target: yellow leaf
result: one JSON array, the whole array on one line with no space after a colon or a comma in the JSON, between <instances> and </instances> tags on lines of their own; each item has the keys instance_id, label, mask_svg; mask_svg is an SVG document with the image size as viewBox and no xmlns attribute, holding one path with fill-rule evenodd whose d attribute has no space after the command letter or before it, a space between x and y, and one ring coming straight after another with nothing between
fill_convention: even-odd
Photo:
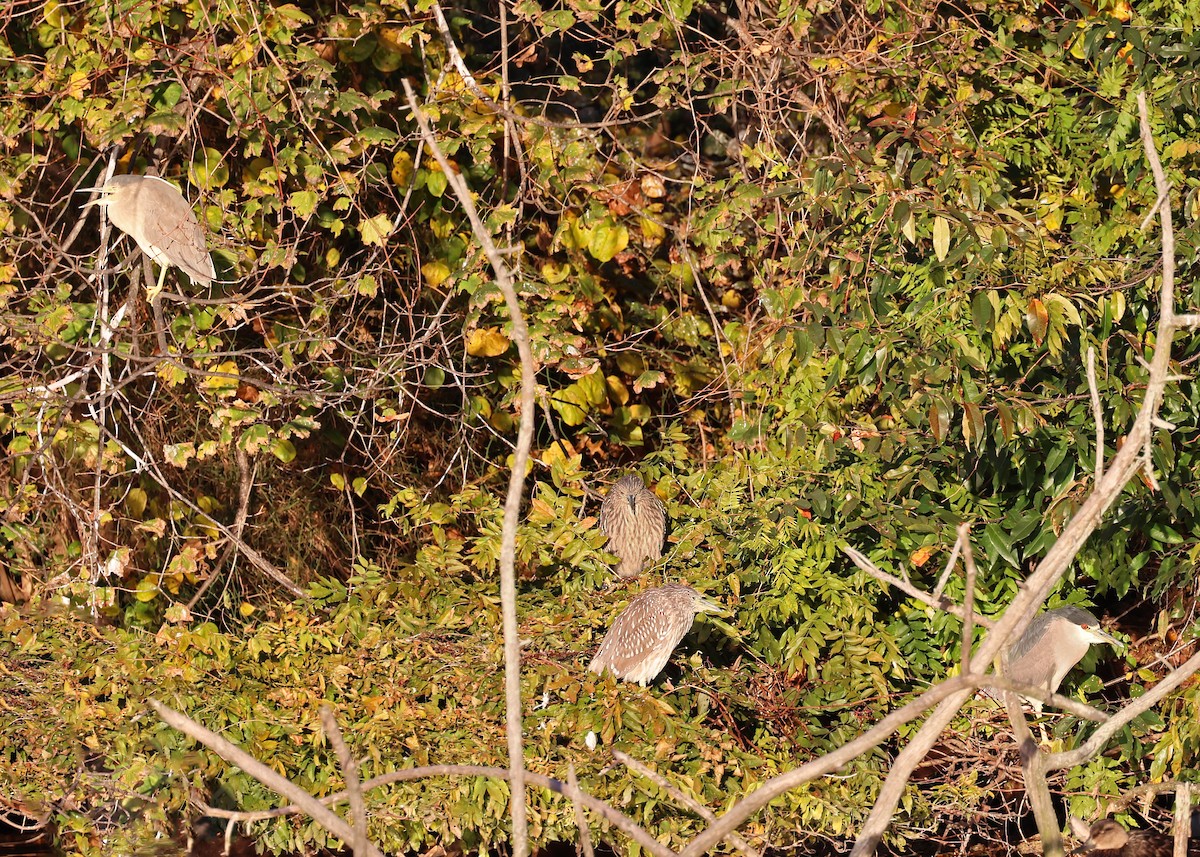
<instances>
[{"instance_id":1,"label":"yellow leaf","mask_svg":"<svg viewBox=\"0 0 1200 857\"><path fill-rule=\"evenodd\" d=\"M371 245L384 246L387 238L393 230L393 226L389 217L383 213L372 218L361 221L359 228L361 237L364 244Z\"/></svg>"},{"instance_id":2,"label":"yellow leaf","mask_svg":"<svg viewBox=\"0 0 1200 857\"><path fill-rule=\"evenodd\" d=\"M627 228L622 224L607 219L593 228L588 247L590 254L600 262L608 262L627 247L629 242L629 236Z\"/></svg>"},{"instance_id":3,"label":"yellow leaf","mask_svg":"<svg viewBox=\"0 0 1200 857\"><path fill-rule=\"evenodd\" d=\"M620 405L626 405L630 399L630 394L627 387L617 376L610 375L606 377L609 396Z\"/></svg>"},{"instance_id":4,"label":"yellow leaf","mask_svg":"<svg viewBox=\"0 0 1200 857\"><path fill-rule=\"evenodd\" d=\"M430 287L437 288L449 278L450 274L450 269L444 262L435 260L424 264L421 268L421 272L426 282Z\"/></svg>"},{"instance_id":5,"label":"yellow leaf","mask_svg":"<svg viewBox=\"0 0 1200 857\"><path fill-rule=\"evenodd\" d=\"M390 176L392 181L399 189L407 189L412 177L413 167L413 157L409 152L402 150L394 154Z\"/></svg>"},{"instance_id":6,"label":"yellow leaf","mask_svg":"<svg viewBox=\"0 0 1200 857\"><path fill-rule=\"evenodd\" d=\"M230 397L236 394L240 374L236 361L230 360L223 362L212 370L214 374L205 377L200 384L202 388L218 396Z\"/></svg>"},{"instance_id":7,"label":"yellow leaf","mask_svg":"<svg viewBox=\"0 0 1200 857\"><path fill-rule=\"evenodd\" d=\"M466 347L467 353L472 356L493 357L504 354L510 346L510 340L497 328L477 328L469 334Z\"/></svg>"},{"instance_id":8,"label":"yellow leaf","mask_svg":"<svg viewBox=\"0 0 1200 857\"><path fill-rule=\"evenodd\" d=\"M564 281L571 272L572 269L570 264L566 263L559 265L552 261L548 261L541 266L541 274L546 283L551 285L555 285Z\"/></svg>"},{"instance_id":9,"label":"yellow leaf","mask_svg":"<svg viewBox=\"0 0 1200 857\"><path fill-rule=\"evenodd\" d=\"M248 618L256 609L253 605L248 602L243 601L239 606L239 613L244 618Z\"/></svg>"},{"instance_id":10,"label":"yellow leaf","mask_svg":"<svg viewBox=\"0 0 1200 857\"><path fill-rule=\"evenodd\" d=\"M662 241L666 236L666 229L659 223L648 218L642 217L640 224L642 233L646 243L653 245Z\"/></svg>"},{"instance_id":11,"label":"yellow leaf","mask_svg":"<svg viewBox=\"0 0 1200 857\"><path fill-rule=\"evenodd\" d=\"M950 233L948 221L944 218L939 216L935 220L933 228L933 246L936 258L940 262L944 261L948 254L950 242Z\"/></svg>"},{"instance_id":12,"label":"yellow leaf","mask_svg":"<svg viewBox=\"0 0 1200 857\"><path fill-rule=\"evenodd\" d=\"M572 456L576 454L575 450L571 444L565 440L560 440L555 442L542 453L541 458L542 462L548 466L552 466L557 463L564 463Z\"/></svg>"}]
</instances>

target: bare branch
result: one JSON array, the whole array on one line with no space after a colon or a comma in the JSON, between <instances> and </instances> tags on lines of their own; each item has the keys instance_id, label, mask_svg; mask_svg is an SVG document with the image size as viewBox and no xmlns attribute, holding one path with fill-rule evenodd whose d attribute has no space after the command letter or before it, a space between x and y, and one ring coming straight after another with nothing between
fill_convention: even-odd
<instances>
[{"instance_id":1,"label":"bare branch","mask_svg":"<svg viewBox=\"0 0 1200 857\"><path fill-rule=\"evenodd\" d=\"M570 789L572 802L574 809L579 836L579 845L584 857L594 857L594 851L592 846L590 834L582 803L576 799L579 789L574 763L570 763L568 770L568 785Z\"/></svg>"},{"instance_id":2,"label":"bare branch","mask_svg":"<svg viewBox=\"0 0 1200 857\"><path fill-rule=\"evenodd\" d=\"M932 594L934 599L941 599L945 587L954 569L962 548L962 541L961 536L957 538L949 558L938 581Z\"/></svg>"},{"instance_id":3,"label":"bare branch","mask_svg":"<svg viewBox=\"0 0 1200 857\"><path fill-rule=\"evenodd\" d=\"M1086 374L1095 425L1095 474L1094 478L1097 482L1103 475L1104 463L1104 430L1103 413L1097 385L1095 369L1095 351L1093 347L1089 346L1087 354Z\"/></svg>"},{"instance_id":4,"label":"bare branch","mask_svg":"<svg viewBox=\"0 0 1200 857\"><path fill-rule=\"evenodd\" d=\"M883 571L876 566L863 554L853 547L846 546L842 549L852 561L862 570L872 576L899 589L924 604L942 610L965 620L966 614L964 608L943 596L936 598L911 584ZM981 616L977 616L974 621L986 628L992 628L992 621Z\"/></svg>"},{"instance_id":5,"label":"bare branch","mask_svg":"<svg viewBox=\"0 0 1200 857\"><path fill-rule=\"evenodd\" d=\"M1189 835L1192 811L1192 800L1191 795L1195 785L1190 783L1177 783L1172 829L1173 837L1173 857L1187 857Z\"/></svg>"},{"instance_id":6,"label":"bare branch","mask_svg":"<svg viewBox=\"0 0 1200 857\"><path fill-rule=\"evenodd\" d=\"M964 598L964 609L965 615L962 634L961 655L962 666L960 672L964 674L971 674L971 654L973 643L975 617L974 612L974 601L977 573L970 541L970 525L964 522L958 525L956 545L961 547L966 575Z\"/></svg>"},{"instance_id":7,"label":"bare branch","mask_svg":"<svg viewBox=\"0 0 1200 857\"><path fill-rule=\"evenodd\" d=\"M339 760L346 783L346 791L349 799L351 819L353 823L353 833L352 846L354 857L366 857L368 848L366 808L358 772L358 765L344 740L331 707L324 704L319 711L323 727Z\"/></svg>"},{"instance_id":8,"label":"bare branch","mask_svg":"<svg viewBox=\"0 0 1200 857\"><path fill-rule=\"evenodd\" d=\"M521 363L520 418L518 436L505 504L500 557L501 594L504 640L506 706L506 731L510 761L511 811L513 826L513 857L525 857L528 853L528 836L525 801L519 637L516 610L515 564L515 544L525 477L532 443L535 412L535 372L529 334L510 272L478 213L464 179L450 164L436 141L426 117L419 107L409 81L405 79L403 83L408 102L426 145L432 152L469 219L474 234L490 264L509 311L513 340L517 346ZM439 9L439 25L445 25Z\"/></svg>"},{"instance_id":9,"label":"bare branch","mask_svg":"<svg viewBox=\"0 0 1200 857\"><path fill-rule=\"evenodd\" d=\"M664 777L632 757L615 749L612 756L620 763L653 782L666 792L675 802L690 809L711 823L716 821L716 816L705 806L679 789ZM760 857L762 851L752 846L736 833L731 833L726 837L727 841L748 857Z\"/></svg>"},{"instance_id":10,"label":"bare branch","mask_svg":"<svg viewBox=\"0 0 1200 857\"><path fill-rule=\"evenodd\" d=\"M547 776L526 770L523 777L527 783L568 797L577 801L631 838L648 853L658 857L674 857L675 852L660 843L625 815L581 789L573 796L569 791L569 784ZM401 770L375 777L362 783L364 791L396 783L438 776L490 777L508 781L511 773L507 768L469 765L434 765ZM203 807L205 815L243 822L263 820L306 811L297 804L272 810L252 812L231 811L207 806ZM332 805L347 800L348 794L344 791L321 798L321 804Z\"/></svg>"},{"instance_id":11,"label":"bare branch","mask_svg":"<svg viewBox=\"0 0 1200 857\"><path fill-rule=\"evenodd\" d=\"M1006 710L1020 754L1022 771L1026 793L1031 805L1041 838L1041 845L1045 857L1062 857L1063 851L1062 839L1047 780L1045 759L1032 736L1016 694L1004 693L1004 701ZM1001 656L1002 671L1008 673L1008 655L1004 652Z\"/></svg>"},{"instance_id":12,"label":"bare branch","mask_svg":"<svg viewBox=\"0 0 1200 857\"><path fill-rule=\"evenodd\" d=\"M185 715L152 698L148 703L167 724L200 742L231 764L235 765L267 787L286 798L344 842L354 842L354 832L340 817L311 795L238 747L192 720ZM370 857L383 857L382 853L374 846L368 843L366 853Z\"/></svg>"}]
</instances>

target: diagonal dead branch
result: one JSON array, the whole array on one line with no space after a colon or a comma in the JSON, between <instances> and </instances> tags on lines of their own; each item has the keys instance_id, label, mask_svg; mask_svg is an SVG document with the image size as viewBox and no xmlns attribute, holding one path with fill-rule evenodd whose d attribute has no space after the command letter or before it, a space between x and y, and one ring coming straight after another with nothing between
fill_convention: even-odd
<instances>
[{"instance_id":1,"label":"diagonal dead branch","mask_svg":"<svg viewBox=\"0 0 1200 857\"><path fill-rule=\"evenodd\" d=\"M660 843L641 827L622 813L580 789L572 795L568 783L530 771L524 771L524 777L529 784L575 800L627 835L644 850L655 857L674 857L675 852ZM505 768L471 765L433 765L401 770L375 777L362 783L364 791L395 783L440 776L491 777L507 781L511 772ZM251 822L305 812L303 808L295 804L271 810L249 812L233 811L207 806L203 807L204 814L236 822ZM348 799L348 793L343 791L320 798L323 805L334 805Z\"/></svg>"},{"instance_id":2,"label":"diagonal dead branch","mask_svg":"<svg viewBox=\"0 0 1200 857\"><path fill-rule=\"evenodd\" d=\"M359 767L343 737L331 707L324 704L319 711L323 727L338 758L346 784L346 792L349 798L350 812L353 828L352 848L354 857L367 857L369 841L367 835L367 819L365 803L359 775Z\"/></svg>"},{"instance_id":3,"label":"diagonal dead branch","mask_svg":"<svg viewBox=\"0 0 1200 857\"><path fill-rule=\"evenodd\" d=\"M583 857L594 857L594 851L592 846L590 834L582 803L575 797L580 792L574 764L570 763L568 771L568 785L571 792L572 804L574 808L576 822L579 833L579 844Z\"/></svg>"},{"instance_id":4,"label":"diagonal dead branch","mask_svg":"<svg viewBox=\"0 0 1200 857\"><path fill-rule=\"evenodd\" d=\"M148 703L167 724L200 742L215 752L228 762L237 766L264 785L286 798L344 842L354 842L354 831L344 820L307 792L233 744L175 710L152 698ZM368 843L365 852L368 857L384 857L378 848Z\"/></svg>"},{"instance_id":5,"label":"diagonal dead branch","mask_svg":"<svg viewBox=\"0 0 1200 857\"><path fill-rule=\"evenodd\" d=\"M690 809L711 823L716 820L715 814L701 803L683 792L664 777L632 757L615 749L612 754L616 761L653 782L666 792L675 802ZM732 833L725 839L747 857L760 857L762 851L752 846L737 834Z\"/></svg>"},{"instance_id":6,"label":"diagonal dead branch","mask_svg":"<svg viewBox=\"0 0 1200 857\"><path fill-rule=\"evenodd\" d=\"M873 577L894 587L924 604L952 614L965 621L966 615L964 608L944 596L932 596L910 583L881 570L862 553L853 547L845 546L842 550L854 563L860 569ZM973 621L986 628L993 628L993 622L987 618L976 615Z\"/></svg>"}]
</instances>

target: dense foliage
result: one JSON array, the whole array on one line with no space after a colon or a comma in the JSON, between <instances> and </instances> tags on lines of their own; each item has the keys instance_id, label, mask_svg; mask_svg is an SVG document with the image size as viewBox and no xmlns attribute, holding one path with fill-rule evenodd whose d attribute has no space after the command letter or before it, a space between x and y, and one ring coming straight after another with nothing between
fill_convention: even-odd
<instances>
[{"instance_id":1,"label":"dense foliage","mask_svg":"<svg viewBox=\"0 0 1200 857\"><path fill-rule=\"evenodd\" d=\"M1 803L54 817L66 847L96 854L190 819L189 790L227 808L270 808L271 794L147 714L151 694L198 719L320 795L341 788L316 705L332 702L367 775L433 762L504 763L496 573L502 496L515 431L516 361L502 299L444 174L420 143L400 83L409 77L516 273L538 360L539 426L519 549L529 768L563 777L573 761L583 785L677 845L700 823L584 741L588 732L653 764L717 810L770 776L845 743L905 696L955 669L961 626L856 572L839 549L847 543L932 590L961 521L973 523L982 611L999 612L1089 491L1097 450L1084 366L1092 349L1110 451L1138 405L1157 312L1158 231L1141 223L1155 201L1136 127L1135 92L1147 90L1175 196L1182 307L1193 302L1200 192L1197 120L1200 6L1155 0L1072 5L982 2L917 10L902 2L723 4L675 0L468 2L444 12L469 80L439 31L431 2L14 2L1 15L0 320L5 336L0 422L9 477L0 492ZM1128 613L1127 633L1173 641L1195 618L1199 394L1188 380L1172 388L1153 453L1162 491L1130 485L1054 599ZM631 592L613 590L595 512L605 485L631 467L655 483L672 519L667 556L649 579L683 579L729 606L729 616L699 620L662 681L642 690L584 672L600 634ZM213 237L221 280L206 294L175 273L151 308L133 243L98 242L97 220L71 191L98 184L111 160L120 172L155 170L183 186ZM943 766L912 785L892 842L929 830L957 842L977 808L993 812L989 835L1016 836L1009 749L994 749L983 702L964 719ZM387 850L504 840L506 784L429 779L371 794L371 836ZM1095 795L1191 771L1200 737L1200 691L1194 684L1122 736L1115 751L1058 783L1084 813ZM779 846L850 836L867 812L895 747L888 746L775 806L746 830ZM1131 696L1162 674L1149 644L1082 683L1090 698ZM574 817L557 796L533 792L533 833L539 842L574 838ZM315 825L287 818L254 827L274 853L324 842ZM229 536L236 535L313 595L295 602ZM1185 339L1176 366L1186 376L1198 347Z\"/></svg>"}]
</instances>

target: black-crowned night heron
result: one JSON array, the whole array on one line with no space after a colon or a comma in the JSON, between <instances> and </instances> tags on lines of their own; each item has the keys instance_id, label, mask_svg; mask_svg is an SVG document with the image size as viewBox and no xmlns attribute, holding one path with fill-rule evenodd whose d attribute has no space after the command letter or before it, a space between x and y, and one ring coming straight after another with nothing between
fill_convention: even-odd
<instances>
[{"instance_id":1,"label":"black-crowned night heron","mask_svg":"<svg viewBox=\"0 0 1200 857\"><path fill-rule=\"evenodd\" d=\"M1096 617L1086 610L1072 605L1044 612L1036 616L1009 650L1008 678L1014 682L1039 688L1049 693L1056 692L1064 677L1082 658L1092 644L1108 644L1121 647L1120 641L1102 630ZM1029 700L1035 709L1040 712L1043 703L1038 700Z\"/></svg>"},{"instance_id":2,"label":"black-crowned night heron","mask_svg":"<svg viewBox=\"0 0 1200 857\"><path fill-rule=\"evenodd\" d=\"M100 197L85 204L84 208L94 205L105 208L112 224L135 240L139 247L155 262L160 265L159 288L161 289L167 266L175 266L185 272L199 286L207 288L215 277L215 269L205 242L205 236L189 203L174 185L156 176L120 175L112 177L106 184L83 191L100 192Z\"/></svg>"},{"instance_id":3,"label":"black-crowned night heron","mask_svg":"<svg viewBox=\"0 0 1200 857\"><path fill-rule=\"evenodd\" d=\"M1080 819L1071 817L1070 822L1074 835L1082 842L1076 852L1092 857L1170 857L1173 849L1172 839L1166 835L1152 831L1140 830L1128 831L1113 819L1100 819L1089 826Z\"/></svg>"},{"instance_id":4,"label":"black-crowned night heron","mask_svg":"<svg viewBox=\"0 0 1200 857\"><path fill-rule=\"evenodd\" d=\"M601 675L607 668L618 678L645 686L664 668L676 646L690 628L697 612L717 612L723 609L719 605L705 599L691 587L680 584L669 584L648 590L634 598L618 616L605 636L595 657L587 669Z\"/></svg>"},{"instance_id":5,"label":"black-crowned night heron","mask_svg":"<svg viewBox=\"0 0 1200 857\"><path fill-rule=\"evenodd\" d=\"M653 562L661 556L666 522L666 507L656 495L645 487L639 475L629 474L616 481L602 503L599 514L599 527L608 537L608 549L620 559L615 573L621 578L631 578L639 575L648 561Z\"/></svg>"}]
</instances>

